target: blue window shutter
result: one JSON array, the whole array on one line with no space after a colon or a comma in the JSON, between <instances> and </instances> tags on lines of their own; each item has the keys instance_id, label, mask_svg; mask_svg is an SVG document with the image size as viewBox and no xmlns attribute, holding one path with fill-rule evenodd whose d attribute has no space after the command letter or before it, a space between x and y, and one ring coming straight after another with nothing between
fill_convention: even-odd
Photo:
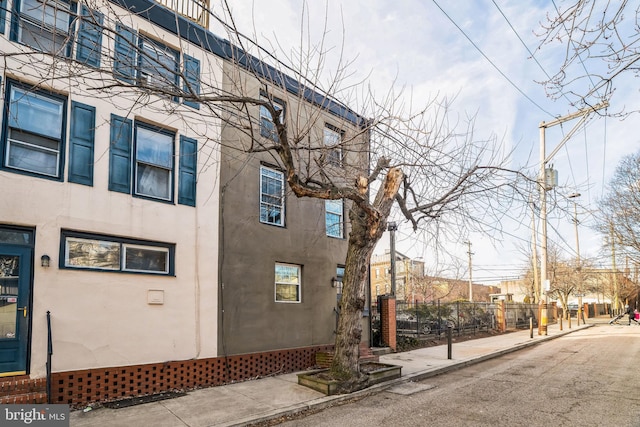
<instances>
[{"instance_id":1,"label":"blue window shutter","mask_svg":"<svg viewBox=\"0 0 640 427\"><path fill-rule=\"evenodd\" d=\"M183 90L187 93L193 93L199 96L200 92L200 61L197 59L184 54L184 68L183 73L185 80L183 84ZM184 104L195 109L199 109L199 103L192 101L185 100Z\"/></svg>"},{"instance_id":2,"label":"blue window shutter","mask_svg":"<svg viewBox=\"0 0 640 427\"><path fill-rule=\"evenodd\" d=\"M135 80L137 44L137 36L135 31L123 25L117 24L116 27L115 46L114 61L114 76L123 81L133 84Z\"/></svg>"},{"instance_id":3,"label":"blue window shutter","mask_svg":"<svg viewBox=\"0 0 640 427\"><path fill-rule=\"evenodd\" d=\"M132 120L111 114L109 162L109 181L108 190L131 194L131 168L132 140Z\"/></svg>"},{"instance_id":4,"label":"blue window shutter","mask_svg":"<svg viewBox=\"0 0 640 427\"><path fill-rule=\"evenodd\" d=\"M68 181L85 185L93 186L94 157L95 123L95 108L90 106L75 102L72 102L70 118L70 128L69 153L70 161L69 166Z\"/></svg>"},{"instance_id":5,"label":"blue window shutter","mask_svg":"<svg viewBox=\"0 0 640 427\"><path fill-rule=\"evenodd\" d=\"M102 33L103 15L96 11L92 11L82 4L81 11L81 20L78 35L76 59L81 62L94 67L99 67L101 55L101 45Z\"/></svg>"},{"instance_id":6,"label":"blue window shutter","mask_svg":"<svg viewBox=\"0 0 640 427\"><path fill-rule=\"evenodd\" d=\"M180 135L180 142L179 178L178 203L183 205L196 206L196 184L197 162L197 140Z\"/></svg>"},{"instance_id":7,"label":"blue window shutter","mask_svg":"<svg viewBox=\"0 0 640 427\"><path fill-rule=\"evenodd\" d=\"M0 0L0 34L4 34L5 28L6 9L8 1L9 0Z\"/></svg>"}]
</instances>

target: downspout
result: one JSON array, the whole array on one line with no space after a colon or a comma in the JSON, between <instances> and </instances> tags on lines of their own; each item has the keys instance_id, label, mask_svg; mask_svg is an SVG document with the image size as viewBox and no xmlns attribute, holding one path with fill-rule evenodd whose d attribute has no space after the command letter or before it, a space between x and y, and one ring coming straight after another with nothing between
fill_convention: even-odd
<instances>
[{"instance_id":1,"label":"downspout","mask_svg":"<svg viewBox=\"0 0 640 427\"><path fill-rule=\"evenodd\" d=\"M199 207L196 205L195 214L195 266L194 264L195 272L195 284L194 295L195 299L194 304L195 326L195 359L198 359L201 353L201 323L200 312L201 298L200 279L199 258L200 254L199 235Z\"/></svg>"}]
</instances>

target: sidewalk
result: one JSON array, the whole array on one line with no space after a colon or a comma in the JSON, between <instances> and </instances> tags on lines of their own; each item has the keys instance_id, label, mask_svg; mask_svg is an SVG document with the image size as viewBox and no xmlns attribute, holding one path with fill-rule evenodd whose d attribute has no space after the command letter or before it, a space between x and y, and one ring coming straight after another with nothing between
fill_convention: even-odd
<instances>
[{"instance_id":1,"label":"sidewalk","mask_svg":"<svg viewBox=\"0 0 640 427\"><path fill-rule=\"evenodd\" d=\"M515 351L592 326L596 323L606 323L610 318L590 319L585 325L576 326L574 321L570 330L565 323L562 332L557 324L549 325L547 335L539 336L536 328L531 339L529 329L495 336L452 344L452 360L448 359L446 340L439 346L380 356L380 362L402 366L402 378L379 384L349 395L327 396L306 387L298 385L295 373L192 391L185 396L167 400L118 409L101 408L89 411L75 411L71 413L70 422L71 427L93 426L122 427L136 426L175 427L240 426L267 420L313 408L320 409L341 401L381 392L388 388L430 377Z\"/></svg>"}]
</instances>

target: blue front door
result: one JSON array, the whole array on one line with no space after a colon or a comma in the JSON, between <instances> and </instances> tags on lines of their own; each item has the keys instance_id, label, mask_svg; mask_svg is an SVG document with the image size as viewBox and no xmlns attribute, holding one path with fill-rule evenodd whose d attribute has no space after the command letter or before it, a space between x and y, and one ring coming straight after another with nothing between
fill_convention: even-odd
<instances>
[{"instance_id":1,"label":"blue front door","mask_svg":"<svg viewBox=\"0 0 640 427\"><path fill-rule=\"evenodd\" d=\"M0 376L26 374L29 337L29 320L31 312L30 301L30 294L32 271L32 248L12 245L0 244Z\"/></svg>"}]
</instances>

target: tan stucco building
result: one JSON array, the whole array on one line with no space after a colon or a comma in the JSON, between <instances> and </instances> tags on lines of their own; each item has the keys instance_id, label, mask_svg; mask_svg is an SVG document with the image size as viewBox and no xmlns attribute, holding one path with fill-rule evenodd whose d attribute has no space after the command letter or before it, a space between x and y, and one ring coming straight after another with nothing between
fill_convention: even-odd
<instances>
[{"instance_id":1,"label":"tan stucco building","mask_svg":"<svg viewBox=\"0 0 640 427\"><path fill-rule=\"evenodd\" d=\"M330 349L333 344L339 281L347 248L347 202L299 199L289 194L278 162L268 153L246 156L237 149L248 141L227 124L223 110L212 111L196 101L205 87L232 88L240 81L257 96L269 86L268 71L247 73L233 55L230 43L150 0L95 0L47 3L13 0L0 13L0 52L6 53L0 74L1 129L0 154L0 377L33 380L46 377L52 385L50 400L74 405L170 390L212 385L310 366L315 351ZM318 104L305 88L303 97L287 86L279 94L288 121L310 120L311 115L322 117L308 134L320 145L357 132L360 118L329 98ZM354 138L354 153L327 152L338 170L351 164L367 169L366 138ZM256 131L266 138L271 137L263 127L263 111L255 106Z\"/></svg>"}]
</instances>

